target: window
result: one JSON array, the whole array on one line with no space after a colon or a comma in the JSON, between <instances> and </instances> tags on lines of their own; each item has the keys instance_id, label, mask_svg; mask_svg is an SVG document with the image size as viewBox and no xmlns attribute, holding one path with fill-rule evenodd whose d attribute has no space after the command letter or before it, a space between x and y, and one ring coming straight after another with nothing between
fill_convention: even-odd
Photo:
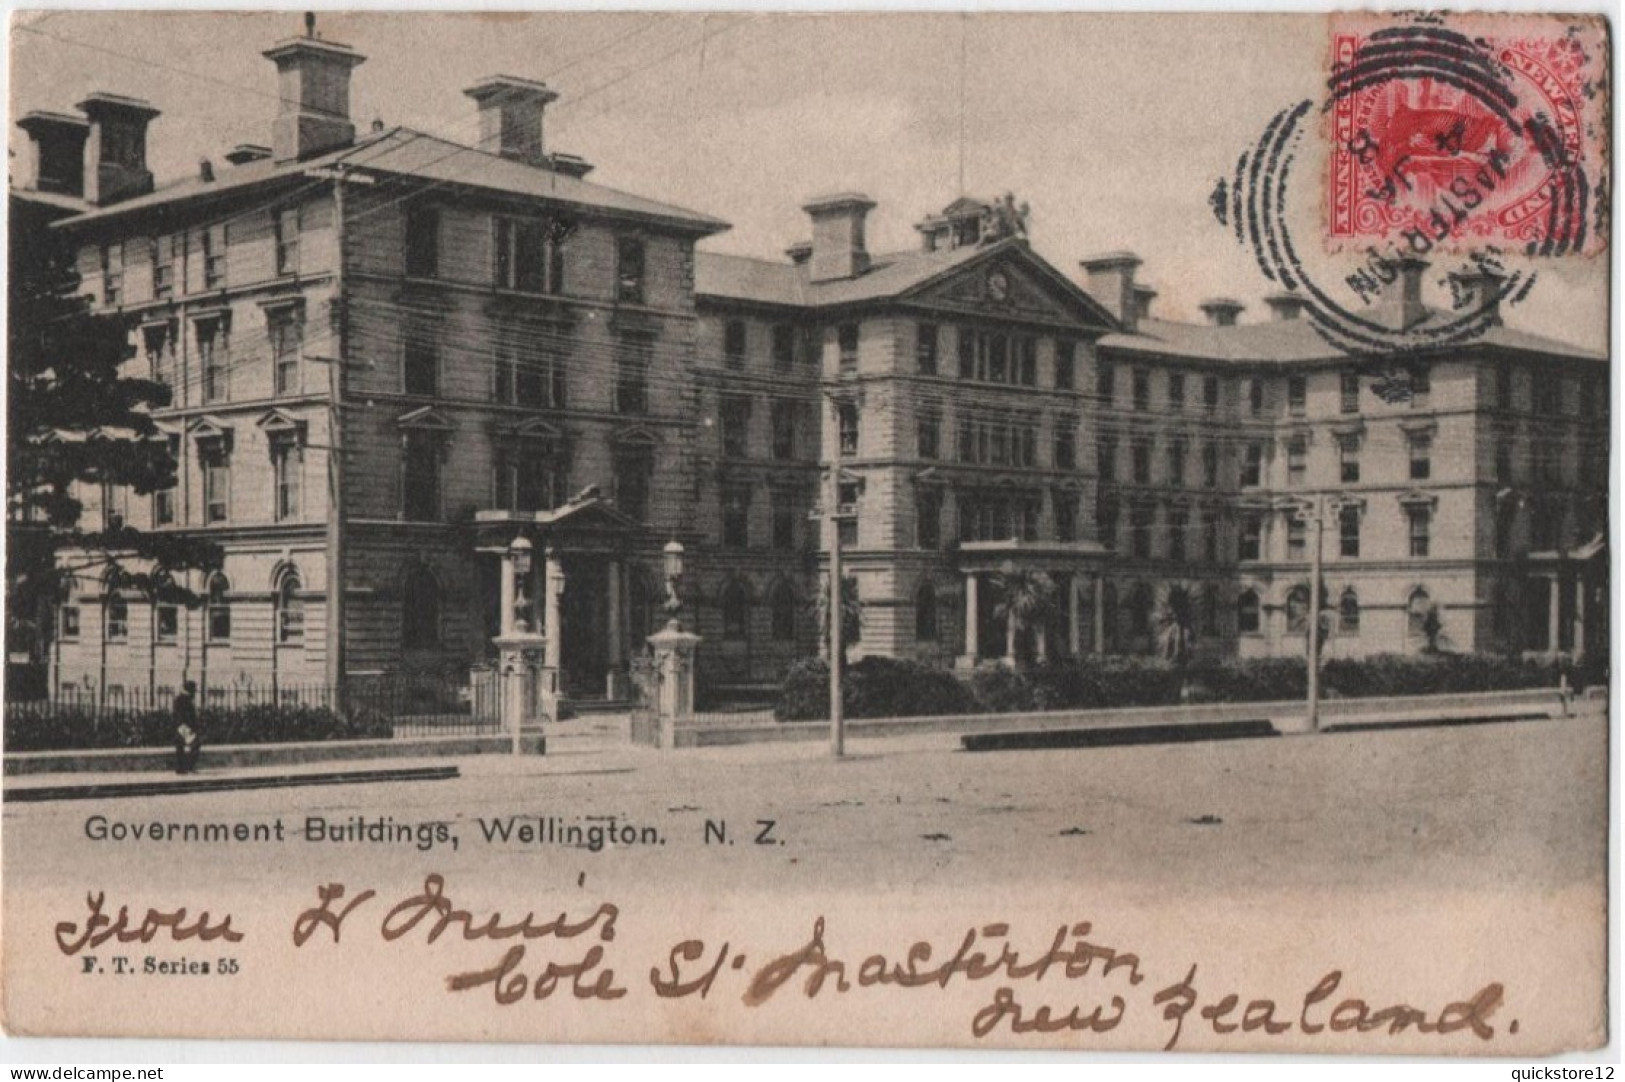
<instances>
[{"instance_id":1,"label":"window","mask_svg":"<svg viewBox=\"0 0 1625 1082\"><path fill-rule=\"evenodd\" d=\"M839 454L843 457L857 456L859 446L859 412L856 404L849 402L836 403Z\"/></svg>"},{"instance_id":2,"label":"window","mask_svg":"<svg viewBox=\"0 0 1625 1082\"><path fill-rule=\"evenodd\" d=\"M1306 414L1306 376L1291 376L1288 381L1288 407L1290 416L1301 417Z\"/></svg>"},{"instance_id":3,"label":"window","mask_svg":"<svg viewBox=\"0 0 1625 1082\"><path fill-rule=\"evenodd\" d=\"M1151 483L1152 441L1148 438L1135 438L1131 444L1132 472L1134 482L1142 485Z\"/></svg>"},{"instance_id":4,"label":"window","mask_svg":"<svg viewBox=\"0 0 1625 1082\"><path fill-rule=\"evenodd\" d=\"M157 643L164 644L174 643L178 640L179 626L179 609L177 605L168 603L157 603L154 608L154 638Z\"/></svg>"},{"instance_id":5,"label":"window","mask_svg":"<svg viewBox=\"0 0 1625 1082\"><path fill-rule=\"evenodd\" d=\"M997 332L965 328L960 331L959 373L962 379L1005 384L1036 386L1036 339Z\"/></svg>"},{"instance_id":6,"label":"window","mask_svg":"<svg viewBox=\"0 0 1625 1082\"><path fill-rule=\"evenodd\" d=\"M648 388L649 372L654 352L654 337L649 334L629 334L620 335L617 341L615 402L616 412L639 416L648 412L649 404ZM545 385L545 380L538 379L536 383Z\"/></svg>"},{"instance_id":7,"label":"window","mask_svg":"<svg viewBox=\"0 0 1625 1082\"><path fill-rule=\"evenodd\" d=\"M777 324L772 327L772 354L775 365L782 368L788 368L793 365L795 356L795 328L788 324Z\"/></svg>"},{"instance_id":8,"label":"window","mask_svg":"<svg viewBox=\"0 0 1625 1082\"><path fill-rule=\"evenodd\" d=\"M199 233L204 289L220 289L226 284L227 262L227 226L223 224L205 228Z\"/></svg>"},{"instance_id":9,"label":"window","mask_svg":"<svg viewBox=\"0 0 1625 1082\"><path fill-rule=\"evenodd\" d=\"M1359 412L1359 404L1360 382L1358 372L1343 372L1340 377L1340 412L1346 414L1353 414Z\"/></svg>"},{"instance_id":10,"label":"window","mask_svg":"<svg viewBox=\"0 0 1625 1082\"><path fill-rule=\"evenodd\" d=\"M494 471L495 504L505 510L527 512L552 509L560 503L559 495L568 490L564 459L551 439L520 439L509 445L496 448ZM636 493L620 486L624 478L617 476L617 507L636 518L627 508L627 500L636 498ZM635 485L636 481L628 475L624 479L628 485Z\"/></svg>"},{"instance_id":11,"label":"window","mask_svg":"<svg viewBox=\"0 0 1625 1082\"><path fill-rule=\"evenodd\" d=\"M1220 559L1220 518L1217 510L1209 508L1202 511L1202 528L1205 560L1210 564L1218 563Z\"/></svg>"},{"instance_id":12,"label":"window","mask_svg":"<svg viewBox=\"0 0 1625 1082\"><path fill-rule=\"evenodd\" d=\"M499 288L536 293L546 292L547 249L546 228L541 220L497 217L494 221L494 255L493 282Z\"/></svg>"},{"instance_id":13,"label":"window","mask_svg":"<svg viewBox=\"0 0 1625 1082\"><path fill-rule=\"evenodd\" d=\"M1076 344L1068 340L1057 340L1055 344L1055 388L1062 390L1073 390L1075 386Z\"/></svg>"},{"instance_id":14,"label":"window","mask_svg":"<svg viewBox=\"0 0 1625 1082\"><path fill-rule=\"evenodd\" d=\"M916 491L915 502L916 532L916 543L918 548L926 550L938 550L941 546L941 516L943 497L939 489L922 487Z\"/></svg>"},{"instance_id":15,"label":"window","mask_svg":"<svg viewBox=\"0 0 1625 1082\"><path fill-rule=\"evenodd\" d=\"M1099 437L1097 441L1097 473L1100 481L1111 482L1116 481L1116 458L1117 442L1114 437Z\"/></svg>"},{"instance_id":16,"label":"window","mask_svg":"<svg viewBox=\"0 0 1625 1082\"><path fill-rule=\"evenodd\" d=\"M622 303L643 304L645 300L646 270L645 245L640 237L621 237L617 245L617 299Z\"/></svg>"},{"instance_id":17,"label":"window","mask_svg":"<svg viewBox=\"0 0 1625 1082\"><path fill-rule=\"evenodd\" d=\"M1412 557L1425 557L1429 556L1430 540L1430 528L1431 512L1429 508L1424 506L1411 506L1406 509L1409 525L1409 552Z\"/></svg>"},{"instance_id":18,"label":"window","mask_svg":"<svg viewBox=\"0 0 1625 1082\"><path fill-rule=\"evenodd\" d=\"M1261 515L1253 513L1243 516L1238 548L1238 559L1242 561L1257 561L1261 559L1263 530L1263 521Z\"/></svg>"},{"instance_id":19,"label":"window","mask_svg":"<svg viewBox=\"0 0 1625 1082\"><path fill-rule=\"evenodd\" d=\"M936 375L938 371L939 327L933 323L919 323L916 329L916 359L917 371L921 374Z\"/></svg>"},{"instance_id":20,"label":"window","mask_svg":"<svg viewBox=\"0 0 1625 1082\"><path fill-rule=\"evenodd\" d=\"M1131 634L1139 639L1151 635L1153 598L1150 587L1142 582L1134 586L1125 602L1125 607L1128 613Z\"/></svg>"},{"instance_id":21,"label":"window","mask_svg":"<svg viewBox=\"0 0 1625 1082\"><path fill-rule=\"evenodd\" d=\"M175 370L175 359L174 324L166 322L145 325L142 329L143 345L151 377L154 381L163 384L174 392L178 389ZM178 405L182 404L180 395L174 394L171 404Z\"/></svg>"},{"instance_id":22,"label":"window","mask_svg":"<svg viewBox=\"0 0 1625 1082\"><path fill-rule=\"evenodd\" d=\"M771 433L771 453L774 460L783 461L795 459L797 440L797 419L799 404L793 400L777 399L772 402L770 415Z\"/></svg>"},{"instance_id":23,"label":"window","mask_svg":"<svg viewBox=\"0 0 1625 1082\"><path fill-rule=\"evenodd\" d=\"M1099 405L1108 408L1113 405L1115 396L1115 368L1110 362L1102 361L1097 364L1096 371L1096 395Z\"/></svg>"},{"instance_id":24,"label":"window","mask_svg":"<svg viewBox=\"0 0 1625 1082\"><path fill-rule=\"evenodd\" d=\"M297 571L289 569L281 578L275 597L275 631L277 644L283 646L302 643L304 636L304 612L303 601L300 595L301 584Z\"/></svg>"},{"instance_id":25,"label":"window","mask_svg":"<svg viewBox=\"0 0 1625 1082\"><path fill-rule=\"evenodd\" d=\"M1263 413L1264 405L1264 387L1262 379L1257 376L1248 381L1249 412L1253 416L1259 416Z\"/></svg>"},{"instance_id":26,"label":"window","mask_svg":"<svg viewBox=\"0 0 1625 1082\"><path fill-rule=\"evenodd\" d=\"M1219 476L1219 446L1215 443L1209 442L1203 445L1203 475L1204 485L1209 488L1217 487Z\"/></svg>"},{"instance_id":27,"label":"window","mask_svg":"<svg viewBox=\"0 0 1625 1082\"><path fill-rule=\"evenodd\" d=\"M1352 587L1346 589L1340 597L1338 607L1338 629L1340 634L1358 634L1360 625L1360 610L1358 596Z\"/></svg>"},{"instance_id":28,"label":"window","mask_svg":"<svg viewBox=\"0 0 1625 1082\"><path fill-rule=\"evenodd\" d=\"M296 395L301 389L301 369L303 326L301 314L296 306L286 306L269 310L267 316L274 375L274 390L277 395Z\"/></svg>"},{"instance_id":29,"label":"window","mask_svg":"<svg viewBox=\"0 0 1625 1082\"><path fill-rule=\"evenodd\" d=\"M230 502L230 456L223 440L217 439L199 442L199 458L203 479L204 523L228 522Z\"/></svg>"},{"instance_id":30,"label":"window","mask_svg":"<svg viewBox=\"0 0 1625 1082\"><path fill-rule=\"evenodd\" d=\"M1150 558L1152 550L1152 531L1155 514L1154 506L1147 504L1133 504L1130 511L1130 529L1131 553L1135 558L1144 559Z\"/></svg>"},{"instance_id":31,"label":"window","mask_svg":"<svg viewBox=\"0 0 1625 1082\"><path fill-rule=\"evenodd\" d=\"M1219 406L1220 398L1220 386L1218 377L1214 375L1206 375L1203 380L1203 397L1205 410L1210 413L1216 412Z\"/></svg>"},{"instance_id":32,"label":"window","mask_svg":"<svg viewBox=\"0 0 1625 1082\"><path fill-rule=\"evenodd\" d=\"M723 456L731 458L745 458L748 453L748 432L751 403L749 397L726 395L720 400L720 432Z\"/></svg>"},{"instance_id":33,"label":"window","mask_svg":"<svg viewBox=\"0 0 1625 1082\"><path fill-rule=\"evenodd\" d=\"M772 548L781 551L791 551L795 548L796 536L797 504L793 493L786 489L776 488L771 491L771 506Z\"/></svg>"},{"instance_id":34,"label":"window","mask_svg":"<svg viewBox=\"0 0 1625 1082\"><path fill-rule=\"evenodd\" d=\"M724 587L720 601L722 620L723 640L728 641L742 641L747 638L749 619L749 600L747 588L739 581L731 581Z\"/></svg>"},{"instance_id":35,"label":"window","mask_svg":"<svg viewBox=\"0 0 1625 1082\"><path fill-rule=\"evenodd\" d=\"M432 572L422 566L414 566L407 573L403 582L401 640L404 649L435 649L441 644L440 596L439 586Z\"/></svg>"},{"instance_id":36,"label":"window","mask_svg":"<svg viewBox=\"0 0 1625 1082\"><path fill-rule=\"evenodd\" d=\"M59 608L59 628L61 639L70 641L79 639L81 635L81 611L74 598L69 598Z\"/></svg>"},{"instance_id":37,"label":"window","mask_svg":"<svg viewBox=\"0 0 1625 1082\"><path fill-rule=\"evenodd\" d=\"M1055 423L1053 456L1055 468L1070 470L1076 468L1076 434L1077 418L1070 416L1058 416Z\"/></svg>"},{"instance_id":38,"label":"window","mask_svg":"<svg viewBox=\"0 0 1625 1082\"><path fill-rule=\"evenodd\" d=\"M1307 461L1307 438L1302 436L1294 436L1287 441L1287 479L1289 485L1300 486L1305 482Z\"/></svg>"},{"instance_id":39,"label":"window","mask_svg":"<svg viewBox=\"0 0 1625 1082\"><path fill-rule=\"evenodd\" d=\"M109 531L120 530L129 523L129 489L125 486L111 482L104 482L101 487L103 529Z\"/></svg>"},{"instance_id":40,"label":"window","mask_svg":"<svg viewBox=\"0 0 1625 1082\"><path fill-rule=\"evenodd\" d=\"M301 491L304 460L304 449L302 444L294 435L284 435L272 439L271 454L273 468L275 492L274 518L277 522L291 521L299 518L301 511Z\"/></svg>"},{"instance_id":41,"label":"window","mask_svg":"<svg viewBox=\"0 0 1625 1082\"><path fill-rule=\"evenodd\" d=\"M1038 541L1042 496L1037 491L1001 489L966 489L959 492L960 541L1026 540Z\"/></svg>"},{"instance_id":42,"label":"window","mask_svg":"<svg viewBox=\"0 0 1625 1082\"><path fill-rule=\"evenodd\" d=\"M1502 485L1511 485L1513 475L1512 456L1512 448L1508 436L1498 436L1494 452L1494 474L1496 482Z\"/></svg>"},{"instance_id":43,"label":"window","mask_svg":"<svg viewBox=\"0 0 1625 1082\"><path fill-rule=\"evenodd\" d=\"M110 591L107 596L105 608L105 640L111 642L129 640L129 614L127 601L116 592Z\"/></svg>"},{"instance_id":44,"label":"window","mask_svg":"<svg viewBox=\"0 0 1625 1082\"><path fill-rule=\"evenodd\" d=\"M100 253L103 304L110 306L120 305L123 298L123 272L124 252L123 243L102 246Z\"/></svg>"},{"instance_id":45,"label":"window","mask_svg":"<svg viewBox=\"0 0 1625 1082\"><path fill-rule=\"evenodd\" d=\"M926 582L919 585L915 597L915 639L921 642L936 642L939 631L938 606L936 592L932 584Z\"/></svg>"},{"instance_id":46,"label":"window","mask_svg":"<svg viewBox=\"0 0 1625 1082\"><path fill-rule=\"evenodd\" d=\"M437 521L440 516L440 447L436 432L416 430L405 433L403 481L403 517L409 521Z\"/></svg>"},{"instance_id":47,"label":"window","mask_svg":"<svg viewBox=\"0 0 1625 1082\"><path fill-rule=\"evenodd\" d=\"M862 489L861 483L856 481L845 481L839 484L837 501L842 517L837 520L837 532L840 543L846 547L856 546L858 539L857 505Z\"/></svg>"},{"instance_id":48,"label":"window","mask_svg":"<svg viewBox=\"0 0 1625 1082\"><path fill-rule=\"evenodd\" d=\"M1498 558L1505 558L1511 555L1513 536L1518 510L1516 502L1509 500L1498 504L1495 516L1495 553Z\"/></svg>"},{"instance_id":49,"label":"window","mask_svg":"<svg viewBox=\"0 0 1625 1082\"><path fill-rule=\"evenodd\" d=\"M1340 481L1344 484L1360 482L1359 440L1357 436L1350 435L1339 438Z\"/></svg>"},{"instance_id":50,"label":"window","mask_svg":"<svg viewBox=\"0 0 1625 1082\"><path fill-rule=\"evenodd\" d=\"M177 489L172 487L155 491L152 496L153 522L155 526L173 525L176 519L176 508L175 501ZM179 462L180 436L171 435L166 438L169 455L172 460Z\"/></svg>"},{"instance_id":51,"label":"window","mask_svg":"<svg viewBox=\"0 0 1625 1082\"><path fill-rule=\"evenodd\" d=\"M747 326L744 320L727 320L724 326L724 357L727 367L736 369L744 366L747 349Z\"/></svg>"},{"instance_id":52,"label":"window","mask_svg":"<svg viewBox=\"0 0 1625 1082\"><path fill-rule=\"evenodd\" d=\"M722 544L726 547L743 549L749 546L749 511L751 492L747 486L728 486L722 490Z\"/></svg>"},{"instance_id":53,"label":"window","mask_svg":"<svg viewBox=\"0 0 1625 1082\"><path fill-rule=\"evenodd\" d=\"M232 610L229 598L230 582L223 574L216 573L210 578L207 591L206 612L206 637L209 642L217 643L230 641L232 632Z\"/></svg>"},{"instance_id":54,"label":"window","mask_svg":"<svg viewBox=\"0 0 1625 1082\"><path fill-rule=\"evenodd\" d=\"M1185 439L1177 437L1170 441L1167 454L1168 460L1168 482L1173 485L1183 486L1185 482L1185 467L1188 456L1188 445Z\"/></svg>"},{"instance_id":55,"label":"window","mask_svg":"<svg viewBox=\"0 0 1625 1082\"><path fill-rule=\"evenodd\" d=\"M403 349L403 392L410 395L436 396L438 385L439 349L439 329L436 323L421 319L409 319L406 323L407 336Z\"/></svg>"},{"instance_id":56,"label":"window","mask_svg":"<svg viewBox=\"0 0 1625 1082\"><path fill-rule=\"evenodd\" d=\"M839 326L837 332L839 365L842 372L856 371L858 365L860 336L858 324L849 323Z\"/></svg>"},{"instance_id":57,"label":"window","mask_svg":"<svg viewBox=\"0 0 1625 1082\"><path fill-rule=\"evenodd\" d=\"M1431 474L1431 454L1432 440L1430 435L1419 433L1413 433L1408 437L1409 453L1409 475L1412 480L1427 480Z\"/></svg>"},{"instance_id":58,"label":"window","mask_svg":"<svg viewBox=\"0 0 1625 1082\"><path fill-rule=\"evenodd\" d=\"M1537 377L1532 380L1534 395L1534 411L1541 414L1554 415L1561 413L1562 386L1559 379L1550 377L1544 378Z\"/></svg>"},{"instance_id":59,"label":"window","mask_svg":"<svg viewBox=\"0 0 1625 1082\"><path fill-rule=\"evenodd\" d=\"M787 642L793 641L796 636L797 612L797 602L793 589L788 582L781 580L772 588L769 597L771 632L774 641Z\"/></svg>"},{"instance_id":60,"label":"window","mask_svg":"<svg viewBox=\"0 0 1625 1082\"><path fill-rule=\"evenodd\" d=\"M1074 542L1078 540L1078 496L1071 492L1056 492L1053 498L1053 504L1055 520L1056 540L1063 542Z\"/></svg>"},{"instance_id":61,"label":"window","mask_svg":"<svg viewBox=\"0 0 1625 1082\"><path fill-rule=\"evenodd\" d=\"M1412 366L1410 371L1411 381L1411 406L1416 407L1426 406L1431 390L1430 367L1424 363L1419 363Z\"/></svg>"},{"instance_id":62,"label":"window","mask_svg":"<svg viewBox=\"0 0 1625 1082\"><path fill-rule=\"evenodd\" d=\"M1339 532L1340 554L1343 558L1353 559L1360 557L1361 510L1358 506L1346 505L1339 509Z\"/></svg>"},{"instance_id":63,"label":"window","mask_svg":"<svg viewBox=\"0 0 1625 1082\"><path fill-rule=\"evenodd\" d=\"M1264 452L1263 444L1254 442L1245 445L1241 481L1242 487L1256 487L1262 484L1262 472Z\"/></svg>"},{"instance_id":64,"label":"window","mask_svg":"<svg viewBox=\"0 0 1625 1082\"><path fill-rule=\"evenodd\" d=\"M152 276L153 299L163 299L171 297L174 291L175 238L171 235L152 239L149 248Z\"/></svg>"},{"instance_id":65,"label":"window","mask_svg":"<svg viewBox=\"0 0 1625 1082\"><path fill-rule=\"evenodd\" d=\"M1187 548L1186 544L1189 515L1188 510L1182 507L1170 507L1167 514L1167 532L1168 548L1167 555L1170 560L1182 562L1187 559Z\"/></svg>"},{"instance_id":66,"label":"window","mask_svg":"<svg viewBox=\"0 0 1625 1082\"><path fill-rule=\"evenodd\" d=\"M195 325L199 369L201 374L203 398L205 403L224 401L229 397L229 370L223 318L215 317L196 320Z\"/></svg>"},{"instance_id":67,"label":"window","mask_svg":"<svg viewBox=\"0 0 1625 1082\"><path fill-rule=\"evenodd\" d=\"M1183 373L1174 372L1168 375L1168 400L1170 412L1182 412L1185 405L1185 377Z\"/></svg>"},{"instance_id":68,"label":"window","mask_svg":"<svg viewBox=\"0 0 1625 1082\"><path fill-rule=\"evenodd\" d=\"M1502 363L1495 369L1495 399L1497 408L1501 410L1511 410L1513 406L1513 370L1510 364Z\"/></svg>"},{"instance_id":69,"label":"window","mask_svg":"<svg viewBox=\"0 0 1625 1082\"><path fill-rule=\"evenodd\" d=\"M1287 525L1286 559L1296 561L1305 560L1307 553L1307 523L1296 515L1288 516Z\"/></svg>"},{"instance_id":70,"label":"window","mask_svg":"<svg viewBox=\"0 0 1625 1082\"><path fill-rule=\"evenodd\" d=\"M299 270L300 214L298 207L280 209L274 212L275 256L275 271L278 276L296 275Z\"/></svg>"},{"instance_id":71,"label":"window","mask_svg":"<svg viewBox=\"0 0 1625 1082\"><path fill-rule=\"evenodd\" d=\"M1109 494L1097 495L1096 510L1096 524L1099 543L1109 549L1115 549L1117 542L1118 526L1120 515L1120 506L1116 496Z\"/></svg>"},{"instance_id":72,"label":"window","mask_svg":"<svg viewBox=\"0 0 1625 1082\"><path fill-rule=\"evenodd\" d=\"M930 460L939 459L941 448L941 411L934 407L922 407L917 420L917 450L920 458Z\"/></svg>"},{"instance_id":73,"label":"window","mask_svg":"<svg viewBox=\"0 0 1625 1082\"><path fill-rule=\"evenodd\" d=\"M1257 634L1260 630L1260 604L1258 594L1250 589L1240 595L1237 602L1237 631L1244 634Z\"/></svg>"},{"instance_id":74,"label":"window","mask_svg":"<svg viewBox=\"0 0 1625 1082\"><path fill-rule=\"evenodd\" d=\"M1147 412L1150 408L1150 372L1145 369L1134 369L1132 376L1132 393L1133 409L1138 412Z\"/></svg>"},{"instance_id":75,"label":"window","mask_svg":"<svg viewBox=\"0 0 1625 1082\"><path fill-rule=\"evenodd\" d=\"M440 215L437 208L425 206L412 206L407 211L405 221L405 273L407 277L422 278L435 278L438 272Z\"/></svg>"},{"instance_id":76,"label":"window","mask_svg":"<svg viewBox=\"0 0 1625 1082\"><path fill-rule=\"evenodd\" d=\"M1292 588L1287 595L1285 608L1287 631L1292 634L1306 634L1309 624L1309 612L1311 599L1309 587L1300 585Z\"/></svg>"},{"instance_id":77,"label":"window","mask_svg":"<svg viewBox=\"0 0 1625 1082\"><path fill-rule=\"evenodd\" d=\"M1433 605L1426 589L1418 588L1411 593L1406 606L1408 636L1414 639L1423 639L1428 637L1430 625L1435 623L1437 618L1433 611Z\"/></svg>"}]
</instances>

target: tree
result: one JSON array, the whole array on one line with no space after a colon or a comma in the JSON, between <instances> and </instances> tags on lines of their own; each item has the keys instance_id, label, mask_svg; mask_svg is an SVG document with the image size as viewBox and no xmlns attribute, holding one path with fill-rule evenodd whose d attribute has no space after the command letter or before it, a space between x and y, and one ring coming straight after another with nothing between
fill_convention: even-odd
<instances>
[{"instance_id":1,"label":"tree","mask_svg":"<svg viewBox=\"0 0 1625 1082\"><path fill-rule=\"evenodd\" d=\"M7 652L36 644L50 634L51 614L71 576L88 574L113 589L138 590L155 600L197 606L202 599L178 584L186 570L216 570L223 560L218 546L198 538L142 532L125 523L84 524L80 491L90 486L127 486L138 496L174 486L177 464L151 413L169 403L171 393L163 384L122 374L120 368L131 355L126 321L91 313L88 298L79 295L71 248L20 200L14 198L9 264L8 329Z\"/></svg>"},{"instance_id":2,"label":"tree","mask_svg":"<svg viewBox=\"0 0 1625 1082\"><path fill-rule=\"evenodd\" d=\"M1055 583L1047 573L1020 569L1008 564L995 576L994 583L1000 597L994 611L995 618L1006 621L1007 635L1006 657L1014 664L1016 658L1016 642L1021 631L1043 625L1054 610L1056 590Z\"/></svg>"}]
</instances>

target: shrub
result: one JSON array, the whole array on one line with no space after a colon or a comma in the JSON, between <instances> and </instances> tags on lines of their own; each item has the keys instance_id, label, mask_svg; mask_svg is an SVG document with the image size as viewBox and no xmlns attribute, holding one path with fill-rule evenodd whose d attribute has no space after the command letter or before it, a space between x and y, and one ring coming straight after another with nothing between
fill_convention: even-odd
<instances>
[{"instance_id":1,"label":"shrub","mask_svg":"<svg viewBox=\"0 0 1625 1082\"><path fill-rule=\"evenodd\" d=\"M976 698L952 673L910 661L872 656L847 665L842 688L844 715L850 718L898 717L969 713L978 710ZM787 675L774 714L779 721L820 720L829 717L829 668L822 659L809 659L796 663Z\"/></svg>"},{"instance_id":2,"label":"shrub","mask_svg":"<svg viewBox=\"0 0 1625 1082\"><path fill-rule=\"evenodd\" d=\"M9 751L32 751L170 747L174 740L174 721L168 710L109 712L78 706L58 707L47 704L9 712L6 719L6 746ZM199 711L199 727L205 747L223 744L247 744L385 738L392 736L390 720L378 712L357 711L347 716L319 707L261 705L229 709L205 707Z\"/></svg>"}]
</instances>

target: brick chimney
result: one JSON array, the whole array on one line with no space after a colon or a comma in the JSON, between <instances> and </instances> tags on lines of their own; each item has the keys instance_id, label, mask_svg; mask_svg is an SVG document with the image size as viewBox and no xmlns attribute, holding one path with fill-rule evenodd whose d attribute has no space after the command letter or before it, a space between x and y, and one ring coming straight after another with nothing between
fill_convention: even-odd
<instances>
[{"instance_id":1,"label":"brick chimney","mask_svg":"<svg viewBox=\"0 0 1625 1082\"><path fill-rule=\"evenodd\" d=\"M83 164L84 198L94 205L105 205L150 192L153 188L153 176L146 162L147 125L161 113L145 101L103 92L95 92L76 105L90 123Z\"/></svg>"},{"instance_id":2,"label":"brick chimney","mask_svg":"<svg viewBox=\"0 0 1625 1082\"><path fill-rule=\"evenodd\" d=\"M1422 299L1422 281L1429 264L1421 259L1406 257L1398 260L1398 274L1394 281L1387 286L1383 296L1383 304L1396 312L1398 328L1402 329L1410 327L1427 317L1428 311Z\"/></svg>"},{"instance_id":3,"label":"brick chimney","mask_svg":"<svg viewBox=\"0 0 1625 1082\"><path fill-rule=\"evenodd\" d=\"M1209 324L1213 326L1234 326L1240 313L1244 310L1245 305L1235 299L1224 297L1215 297L1202 302L1199 307L1206 317Z\"/></svg>"},{"instance_id":4,"label":"brick chimney","mask_svg":"<svg viewBox=\"0 0 1625 1082\"><path fill-rule=\"evenodd\" d=\"M1451 274L1450 280L1454 288L1455 308L1458 315L1467 315L1487 311L1490 323L1501 324L1500 301L1502 292L1505 287L1505 277L1487 269L1474 269Z\"/></svg>"},{"instance_id":5,"label":"brick chimney","mask_svg":"<svg viewBox=\"0 0 1625 1082\"><path fill-rule=\"evenodd\" d=\"M81 117L45 111L30 111L16 123L29 137L32 147L32 162L20 185L24 188L82 198L84 193L85 144L90 131L90 124Z\"/></svg>"},{"instance_id":6,"label":"brick chimney","mask_svg":"<svg viewBox=\"0 0 1625 1082\"><path fill-rule=\"evenodd\" d=\"M1302 311L1308 307L1309 300L1300 294L1287 291L1282 291L1268 295L1264 299L1272 314L1272 319L1276 321L1288 321L1300 318Z\"/></svg>"},{"instance_id":7,"label":"brick chimney","mask_svg":"<svg viewBox=\"0 0 1625 1082\"><path fill-rule=\"evenodd\" d=\"M809 260L809 281L816 282L853 278L869 270L870 258L866 248L866 217L877 204L866 196L856 193L840 193L811 200L802 208L812 219L812 250Z\"/></svg>"},{"instance_id":8,"label":"brick chimney","mask_svg":"<svg viewBox=\"0 0 1625 1082\"><path fill-rule=\"evenodd\" d=\"M1138 306L1136 300L1135 272L1142 262L1138 256L1128 251L1114 251L1083 260L1080 264L1087 276L1086 289L1094 299L1102 304L1130 332L1137 327Z\"/></svg>"},{"instance_id":9,"label":"brick chimney","mask_svg":"<svg viewBox=\"0 0 1625 1082\"><path fill-rule=\"evenodd\" d=\"M546 106L560 96L541 82L503 75L484 77L463 92L477 103L480 123L479 148L533 166L543 167L549 165L544 146L543 114Z\"/></svg>"},{"instance_id":10,"label":"brick chimney","mask_svg":"<svg viewBox=\"0 0 1625 1082\"><path fill-rule=\"evenodd\" d=\"M1133 289L1133 300L1136 325L1139 321L1152 319L1152 305L1159 292L1152 287L1144 284L1136 284Z\"/></svg>"},{"instance_id":11,"label":"brick chimney","mask_svg":"<svg viewBox=\"0 0 1625 1082\"><path fill-rule=\"evenodd\" d=\"M351 72L367 59L345 45L324 41L314 35L313 19L307 19L307 36L285 40L261 54L276 64L279 76L280 111L273 124L272 156L277 163L302 160L353 144L356 132L349 114Z\"/></svg>"}]
</instances>

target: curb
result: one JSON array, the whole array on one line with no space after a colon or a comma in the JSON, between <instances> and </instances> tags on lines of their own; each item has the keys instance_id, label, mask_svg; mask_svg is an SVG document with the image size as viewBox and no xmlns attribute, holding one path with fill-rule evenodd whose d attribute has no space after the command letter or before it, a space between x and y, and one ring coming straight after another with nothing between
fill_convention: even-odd
<instances>
[{"instance_id":1,"label":"curb","mask_svg":"<svg viewBox=\"0 0 1625 1082\"><path fill-rule=\"evenodd\" d=\"M428 767L335 771L176 780L20 787L6 786L3 795L4 803L117 798L293 787L356 784L390 781L434 781L455 779L461 775L457 766Z\"/></svg>"}]
</instances>

